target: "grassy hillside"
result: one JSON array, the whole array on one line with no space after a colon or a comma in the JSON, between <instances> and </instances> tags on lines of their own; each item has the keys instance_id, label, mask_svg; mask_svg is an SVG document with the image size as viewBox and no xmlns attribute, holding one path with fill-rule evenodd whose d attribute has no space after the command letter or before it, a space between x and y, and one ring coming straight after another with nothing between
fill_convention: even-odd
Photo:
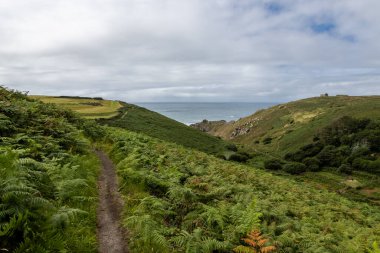
<instances>
[{"instance_id":1,"label":"grassy hillside","mask_svg":"<svg viewBox=\"0 0 380 253\"><path fill-rule=\"evenodd\" d=\"M53 105L47 105L30 99L24 94L7 90L0 87L0 252L97 252L96 229L97 177L99 162L93 153L89 139L84 134L95 134L98 128L94 125L79 118L70 111L60 109Z\"/></svg>"},{"instance_id":2,"label":"grassy hillside","mask_svg":"<svg viewBox=\"0 0 380 253\"><path fill-rule=\"evenodd\" d=\"M130 252L185 252L194 253L229 252L321 252L325 253L345 252L349 253L368 252L380 238L380 207L349 200L339 195L290 178L279 177L263 170L222 160L194 149L172 143L199 137L198 150L207 147L220 148L220 146L210 146L215 138L205 139L195 130L142 108L125 104L119 116L106 122L121 124L122 128L100 126L91 121L85 120L70 111L32 100L21 93L0 88L0 250L7 252L97 252L95 212L97 200L97 170L99 163L92 153L91 147L94 142L108 150L117 167L121 191L124 196L123 226L127 227ZM168 142L148 136L152 132L159 137L172 138L167 132L172 133L176 138ZM250 232L253 241L250 246L242 240ZM136 127L132 131L124 129Z\"/></svg>"},{"instance_id":3,"label":"grassy hillside","mask_svg":"<svg viewBox=\"0 0 380 253\"><path fill-rule=\"evenodd\" d=\"M227 143L220 139L199 131L195 129L157 113L135 105L124 103L122 103L123 107L119 109L120 113L119 115L109 119L99 119L100 123L118 127L140 133L146 134L149 136L164 140L169 142L173 142L187 147L196 149L213 154L217 154L226 150Z\"/></svg>"},{"instance_id":4,"label":"grassy hillside","mask_svg":"<svg viewBox=\"0 0 380 253\"><path fill-rule=\"evenodd\" d=\"M118 113L118 109L122 107L122 106L118 101L104 100L100 98L92 98L70 97L63 97L41 96L30 96L31 98L39 100L45 103L49 103L56 104L63 107L63 108L72 110L78 113L85 118L89 119L106 118L110 118L116 116Z\"/></svg>"},{"instance_id":5,"label":"grassy hillside","mask_svg":"<svg viewBox=\"0 0 380 253\"><path fill-rule=\"evenodd\" d=\"M131 252L231 252L242 248L244 243L241 239L252 230L260 231L267 242L260 247L252 248L248 252L262 252L259 248L274 246L277 252L341 252L352 253L365 252L374 242L380 240L380 208L348 200L335 193L316 189L307 184L273 175L265 171L222 160L200 152L124 130L109 129L108 139L113 143L109 148L111 156L116 163L122 192L125 198L124 217L124 225L129 231L129 244Z\"/></svg>"},{"instance_id":6,"label":"grassy hillside","mask_svg":"<svg viewBox=\"0 0 380 253\"><path fill-rule=\"evenodd\" d=\"M273 155L282 156L289 152L294 152L304 145L311 142L316 133L322 128L325 127L335 120L345 115L357 118L363 118L380 119L380 96L355 97L343 96L336 96L334 97L322 97L310 98L279 105L263 110L259 111L252 115L241 119L236 122L214 127L210 132L214 135L223 137L225 139L244 144L257 150L265 152L269 152Z\"/></svg>"},{"instance_id":7,"label":"grassy hillside","mask_svg":"<svg viewBox=\"0 0 380 253\"><path fill-rule=\"evenodd\" d=\"M380 204L380 176L378 176L380 156L378 151L380 134L378 129L380 116L380 96L358 97L340 96L336 97L324 97L310 98L275 106L271 108L257 112L232 124L228 123L223 125L218 122L204 122L197 126L198 128L207 129L210 134L218 135L237 143L241 143L250 148L255 157L249 162L254 166L274 170L285 177L289 177L283 170L293 174L299 174L291 177L308 183L318 188L338 192L347 198L376 204Z\"/></svg>"},{"instance_id":8,"label":"grassy hillside","mask_svg":"<svg viewBox=\"0 0 380 253\"><path fill-rule=\"evenodd\" d=\"M99 123L119 127L133 131L146 134L150 136L200 150L208 153L217 154L221 154L225 152L228 144L224 141L220 139L198 131L181 123L154 112L138 106L117 101L105 100L97 98L65 97L37 96L31 96L31 98L39 100L45 103L51 103L76 112L85 118L90 119L97 119Z\"/></svg>"}]
</instances>

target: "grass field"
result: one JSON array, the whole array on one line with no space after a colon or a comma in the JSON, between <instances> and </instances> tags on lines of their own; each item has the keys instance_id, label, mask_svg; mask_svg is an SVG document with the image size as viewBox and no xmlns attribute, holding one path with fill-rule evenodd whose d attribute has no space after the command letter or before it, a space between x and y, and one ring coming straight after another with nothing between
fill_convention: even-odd
<instances>
[{"instance_id":1,"label":"grass field","mask_svg":"<svg viewBox=\"0 0 380 253\"><path fill-rule=\"evenodd\" d=\"M74 97L70 98L66 97L39 96L30 96L30 97L41 101L45 103L52 103L74 111L78 113L82 116L88 119L109 118L113 117L119 114L118 109L122 107L119 101L103 100L87 98L78 98Z\"/></svg>"}]
</instances>

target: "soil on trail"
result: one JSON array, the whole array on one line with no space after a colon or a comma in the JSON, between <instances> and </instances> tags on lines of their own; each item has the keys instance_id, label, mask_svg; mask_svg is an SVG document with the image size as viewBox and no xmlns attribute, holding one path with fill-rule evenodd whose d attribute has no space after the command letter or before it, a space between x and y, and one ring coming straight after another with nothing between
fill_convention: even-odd
<instances>
[{"instance_id":1,"label":"soil on trail","mask_svg":"<svg viewBox=\"0 0 380 253\"><path fill-rule=\"evenodd\" d=\"M99 204L97 212L97 234L99 245L99 253L124 253L128 252L127 246L125 242L126 232L120 225L120 219L123 203L122 199L118 190L117 176L116 175L115 168L112 162L104 152L100 151L95 151L102 163L102 168L98 184L99 190Z\"/></svg>"}]
</instances>

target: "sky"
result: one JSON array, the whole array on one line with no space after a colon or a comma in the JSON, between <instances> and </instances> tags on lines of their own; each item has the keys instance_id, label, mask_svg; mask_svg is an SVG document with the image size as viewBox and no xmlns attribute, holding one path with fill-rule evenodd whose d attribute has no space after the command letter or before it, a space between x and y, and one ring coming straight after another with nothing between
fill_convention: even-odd
<instances>
[{"instance_id":1,"label":"sky","mask_svg":"<svg viewBox=\"0 0 380 253\"><path fill-rule=\"evenodd\" d=\"M230 101L261 102L280 102L315 96L326 92L330 94L369 95L380 95L380 0L163 0L0 0L0 85L34 94L86 96L98 96L132 102L159 102L172 101L195 102L226 102Z\"/></svg>"}]
</instances>

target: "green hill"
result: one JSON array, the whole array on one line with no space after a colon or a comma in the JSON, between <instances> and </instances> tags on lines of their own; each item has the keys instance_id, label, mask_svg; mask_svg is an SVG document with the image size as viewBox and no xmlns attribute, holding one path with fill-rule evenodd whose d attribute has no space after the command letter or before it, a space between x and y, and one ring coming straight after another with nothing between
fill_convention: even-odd
<instances>
[{"instance_id":1,"label":"green hill","mask_svg":"<svg viewBox=\"0 0 380 253\"><path fill-rule=\"evenodd\" d=\"M218 124L209 131L212 134L237 143L241 143L260 151L269 152L274 155L284 155L289 152L297 150L304 145L311 142L320 129L327 126L332 122L343 116L349 116L357 118L363 118L380 119L380 96L362 96L358 97L344 96L336 96L334 97L318 97L305 99L275 106L265 110L261 110L249 116L232 123L227 123L223 125Z\"/></svg>"},{"instance_id":2,"label":"green hill","mask_svg":"<svg viewBox=\"0 0 380 253\"><path fill-rule=\"evenodd\" d=\"M123 107L119 109L119 115L109 119L99 119L98 122L112 126L118 127L132 131L145 134L149 136L171 142L208 153L215 154L221 153L226 150L228 143L220 139L199 131L186 125L147 109L134 105L121 102Z\"/></svg>"},{"instance_id":3,"label":"green hill","mask_svg":"<svg viewBox=\"0 0 380 253\"><path fill-rule=\"evenodd\" d=\"M204 122L194 126L203 129L207 129L209 133L237 143L243 144L251 149L255 156L250 162L254 166L275 170L280 174L284 171L293 174L301 174L295 177L299 180L305 181L319 188L325 188L339 193L351 199L380 204L380 152L380 96L355 97L343 96L335 97L324 97L310 98L279 105L261 111L232 123L220 124L220 122Z\"/></svg>"}]
</instances>

